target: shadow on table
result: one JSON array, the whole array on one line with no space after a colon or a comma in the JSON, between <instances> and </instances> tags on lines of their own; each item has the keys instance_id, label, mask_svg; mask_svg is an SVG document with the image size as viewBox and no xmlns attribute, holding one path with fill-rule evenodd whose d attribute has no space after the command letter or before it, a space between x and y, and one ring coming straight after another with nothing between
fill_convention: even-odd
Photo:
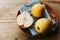
<instances>
[{"instance_id":1,"label":"shadow on table","mask_svg":"<svg viewBox=\"0 0 60 40\"><path fill-rule=\"evenodd\" d=\"M50 33L46 35L44 35L32 36L30 32L26 30L23 29L23 31L27 33L27 37L28 36L25 40L54 40L54 38L57 34L58 33L58 29L57 27L56 31Z\"/></svg>"}]
</instances>

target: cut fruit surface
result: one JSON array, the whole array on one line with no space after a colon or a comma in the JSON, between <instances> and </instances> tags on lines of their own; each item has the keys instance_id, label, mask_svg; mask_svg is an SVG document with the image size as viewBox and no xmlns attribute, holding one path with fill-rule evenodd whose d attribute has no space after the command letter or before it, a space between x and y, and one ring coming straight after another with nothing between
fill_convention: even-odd
<instances>
[{"instance_id":1,"label":"cut fruit surface","mask_svg":"<svg viewBox=\"0 0 60 40\"><path fill-rule=\"evenodd\" d=\"M18 14L17 21L18 25L22 27L21 28L27 28L31 26L33 22L33 19L27 11L23 11L23 14L22 12L19 16ZM23 27L22 26L23 24Z\"/></svg>"}]
</instances>

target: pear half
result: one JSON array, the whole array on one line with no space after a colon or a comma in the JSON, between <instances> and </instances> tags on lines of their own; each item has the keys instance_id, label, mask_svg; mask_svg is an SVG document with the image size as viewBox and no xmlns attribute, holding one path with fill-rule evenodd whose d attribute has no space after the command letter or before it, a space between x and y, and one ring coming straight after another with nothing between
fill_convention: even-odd
<instances>
[{"instance_id":1,"label":"pear half","mask_svg":"<svg viewBox=\"0 0 60 40\"><path fill-rule=\"evenodd\" d=\"M33 22L33 19L27 11L23 11L17 18L17 22L20 27L23 28L27 28L31 26Z\"/></svg>"},{"instance_id":2,"label":"pear half","mask_svg":"<svg viewBox=\"0 0 60 40\"><path fill-rule=\"evenodd\" d=\"M51 22L53 22L49 19L45 18L40 18L42 19L37 20L35 24L35 28L38 33L43 33L43 34L48 32L49 31L51 27Z\"/></svg>"}]
</instances>

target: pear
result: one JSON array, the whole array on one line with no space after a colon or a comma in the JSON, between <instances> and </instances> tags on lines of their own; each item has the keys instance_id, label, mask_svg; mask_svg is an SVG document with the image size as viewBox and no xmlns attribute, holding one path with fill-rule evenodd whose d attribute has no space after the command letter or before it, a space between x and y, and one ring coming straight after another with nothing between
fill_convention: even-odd
<instances>
[{"instance_id":1,"label":"pear","mask_svg":"<svg viewBox=\"0 0 60 40\"><path fill-rule=\"evenodd\" d=\"M31 11L32 15L37 18L42 17L44 9L44 6L41 4L36 4L32 6Z\"/></svg>"},{"instance_id":2,"label":"pear","mask_svg":"<svg viewBox=\"0 0 60 40\"><path fill-rule=\"evenodd\" d=\"M35 24L35 28L38 33L43 33L43 34L48 32L50 30L51 26L50 26L52 22L51 19L44 18L40 18L42 19L37 20Z\"/></svg>"},{"instance_id":3,"label":"pear","mask_svg":"<svg viewBox=\"0 0 60 40\"><path fill-rule=\"evenodd\" d=\"M33 19L27 11L23 11L17 18L17 22L20 27L23 28L27 28L31 26L33 22Z\"/></svg>"}]
</instances>

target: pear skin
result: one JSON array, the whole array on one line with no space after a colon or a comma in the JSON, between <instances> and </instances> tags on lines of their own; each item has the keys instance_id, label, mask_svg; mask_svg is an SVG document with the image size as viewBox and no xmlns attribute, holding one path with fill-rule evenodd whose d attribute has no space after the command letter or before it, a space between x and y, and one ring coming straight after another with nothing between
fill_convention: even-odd
<instances>
[{"instance_id":1,"label":"pear skin","mask_svg":"<svg viewBox=\"0 0 60 40\"><path fill-rule=\"evenodd\" d=\"M44 18L40 18L42 19L37 20L35 24L35 28L38 33L45 33L49 30L51 26L50 26L52 21L50 19Z\"/></svg>"},{"instance_id":2,"label":"pear skin","mask_svg":"<svg viewBox=\"0 0 60 40\"><path fill-rule=\"evenodd\" d=\"M44 6L40 4L36 4L32 6L31 11L32 15L37 18L42 17L44 9Z\"/></svg>"}]
</instances>

